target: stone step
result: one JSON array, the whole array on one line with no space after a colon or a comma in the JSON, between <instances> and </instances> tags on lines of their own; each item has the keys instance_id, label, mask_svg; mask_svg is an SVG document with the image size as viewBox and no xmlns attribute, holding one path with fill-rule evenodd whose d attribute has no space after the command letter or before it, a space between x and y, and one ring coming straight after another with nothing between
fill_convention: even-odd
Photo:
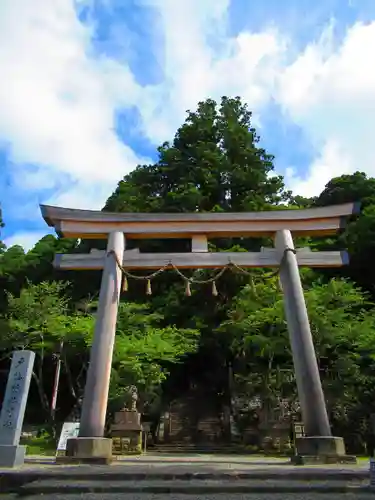
<instances>
[{"instance_id":1,"label":"stone step","mask_svg":"<svg viewBox=\"0 0 375 500\"><path fill-rule=\"evenodd\" d=\"M336 493L351 493L355 495L362 493L374 494L375 490L370 488L368 480L358 481L290 481L285 478L277 481L273 480L222 480L218 479L204 480L191 480L187 481L181 480L165 481L159 480L129 481L103 481L98 478L93 478L89 480L77 480L73 478L64 480L52 479L46 479L33 482L11 491L21 496L55 494L62 493L66 494L103 493L142 493L165 494L190 494L231 493L243 494L250 493L293 493L297 492Z\"/></svg>"},{"instance_id":2,"label":"stone step","mask_svg":"<svg viewBox=\"0 0 375 500\"><path fill-rule=\"evenodd\" d=\"M177 447L170 448L156 447L148 450L153 452L151 453L166 454L221 454L219 455L227 454L225 455L238 454L244 455L247 453L242 449L238 449L230 448L232 449L218 448L194 447Z\"/></svg>"},{"instance_id":3,"label":"stone step","mask_svg":"<svg viewBox=\"0 0 375 500\"><path fill-rule=\"evenodd\" d=\"M246 453L243 449L234 449L212 448L206 448L194 447L186 448L188 447L174 448L176 447L170 448L161 448L157 447L152 449L152 453L163 454L186 454L190 453L195 454L212 454L229 455L240 454L242 455Z\"/></svg>"},{"instance_id":4,"label":"stone step","mask_svg":"<svg viewBox=\"0 0 375 500\"><path fill-rule=\"evenodd\" d=\"M172 448L172 447L179 448L185 447L188 448L193 448L197 447L204 448L227 449L231 449L240 447L244 448L244 445L238 445L234 444L228 445L217 443L211 442L213 443L208 443L202 442L200 443L188 441L182 442L175 442L173 441L168 443L159 443L155 446L161 447Z\"/></svg>"},{"instance_id":5,"label":"stone step","mask_svg":"<svg viewBox=\"0 0 375 500\"><path fill-rule=\"evenodd\" d=\"M110 466L97 466L93 465L69 466L44 465L40 467L35 467L15 470L9 469L0 471L0 490L42 481L101 481L111 482L123 481L202 481L262 481L282 481L287 477L288 482L322 482L322 481L351 483L356 482L360 483L369 481L370 475L368 468L346 468L309 466L301 468L275 462L252 464L246 467L243 463L237 464L233 462L205 462L201 460L194 463L186 458L166 461L153 459L149 461L132 460L120 461ZM224 463L226 468L214 468L214 466L220 467ZM163 464L160 470L156 464Z\"/></svg>"}]
</instances>

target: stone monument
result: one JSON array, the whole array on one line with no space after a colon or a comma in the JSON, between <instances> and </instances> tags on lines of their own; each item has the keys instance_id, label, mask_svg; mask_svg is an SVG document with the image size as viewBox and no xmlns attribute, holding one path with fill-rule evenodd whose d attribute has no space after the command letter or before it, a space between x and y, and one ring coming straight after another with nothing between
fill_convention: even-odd
<instances>
[{"instance_id":1,"label":"stone monument","mask_svg":"<svg viewBox=\"0 0 375 500\"><path fill-rule=\"evenodd\" d=\"M32 374L35 357L35 352L23 350L13 352L11 367L6 388L5 395L0 416L0 467L13 467L23 465L26 451L26 446L19 445L23 422Z\"/></svg>"}]
</instances>

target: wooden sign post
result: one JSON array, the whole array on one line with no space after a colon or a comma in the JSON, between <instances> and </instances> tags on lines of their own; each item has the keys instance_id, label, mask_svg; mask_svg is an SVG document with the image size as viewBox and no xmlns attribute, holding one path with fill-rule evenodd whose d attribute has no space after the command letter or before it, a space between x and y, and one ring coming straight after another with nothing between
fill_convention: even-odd
<instances>
[{"instance_id":1,"label":"wooden sign post","mask_svg":"<svg viewBox=\"0 0 375 500\"><path fill-rule=\"evenodd\" d=\"M122 270L143 269L223 268L231 265L244 268L263 267L280 267L280 278L285 300L285 309L293 356L298 394L306 434L295 442L300 460L334 457L339 461L345 461L345 448L342 438L332 436L316 359L298 267L338 267L349 263L346 251L322 252L313 252L308 249L294 249L292 235L319 236L335 234L345 223L346 217L359 211L359 204L348 204L300 210L283 210L248 213L183 213L165 214L113 213L68 209L49 206L41 206L43 216L47 223L63 236L81 238L104 238L108 240L107 251L93 251L89 254L57 255L53 264L59 269L99 269L103 270L97 317L83 404L79 438L68 439L66 453L72 460L85 461L110 462L112 453L112 440L104 438L104 428ZM213 237L256 237L271 236L275 237L275 248L263 249L259 252L208 252L208 240ZM140 253L137 249L125 251L125 239L191 238L191 253Z\"/></svg>"}]
</instances>

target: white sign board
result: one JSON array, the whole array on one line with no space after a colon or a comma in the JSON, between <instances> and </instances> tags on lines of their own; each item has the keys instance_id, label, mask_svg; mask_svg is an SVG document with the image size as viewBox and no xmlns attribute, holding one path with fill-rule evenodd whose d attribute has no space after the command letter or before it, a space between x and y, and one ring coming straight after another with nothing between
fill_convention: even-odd
<instances>
[{"instance_id":1,"label":"white sign board","mask_svg":"<svg viewBox=\"0 0 375 500\"><path fill-rule=\"evenodd\" d=\"M80 424L79 422L64 422L57 448L57 451L64 451L66 450L67 442L68 439L73 438L78 436Z\"/></svg>"}]
</instances>

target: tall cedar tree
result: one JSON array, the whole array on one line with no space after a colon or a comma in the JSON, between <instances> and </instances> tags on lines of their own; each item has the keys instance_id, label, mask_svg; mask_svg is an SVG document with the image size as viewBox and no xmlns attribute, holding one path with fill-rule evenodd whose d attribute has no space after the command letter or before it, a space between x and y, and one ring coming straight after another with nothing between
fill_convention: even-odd
<instances>
[{"instance_id":1,"label":"tall cedar tree","mask_svg":"<svg viewBox=\"0 0 375 500\"><path fill-rule=\"evenodd\" d=\"M123 212L170 212L251 211L275 209L290 199L290 193L285 190L282 177L274 175L273 157L260 146L259 138L253 126L251 113L239 97L233 98L223 97L218 105L212 98L199 103L196 112L188 111L186 121L177 131L172 143L167 142L158 148L158 162L151 165L140 165L120 182L116 190L106 203L104 210ZM181 379L188 380L202 374L201 385L209 386L214 394L225 392L228 380L227 369L231 357L229 339L220 339L213 332L227 316L227 311L233 297L248 279L228 273L219 282L220 297L213 297L208 286L195 286L188 301L184 298L183 285L177 277L166 273L153 284L154 295L151 299L154 308L162 313L166 321L181 328L198 328L201 332L200 351L183 365ZM189 251L189 242L170 240L166 242L135 242L143 251ZM224 250L235 246L248 249L255 249L260 246L261 241L239 239L214 241L216 248ZM144 290L139 283L131 281L129 299L144 301ZM209 377L209 381L202 383L204 373ZM176 380L180 377L175 372L172 380Z\"/></svg>"},{"instance_id":2,"label":"tall cedar tree","mask_svg":"<svg viewBox=\"0 0 375 500\"><path fill-rule=\"evenodd\" d=\"M251 113L238 97L234 99L223 97L220 105L210 99L199 103L196 112L189 112L185 122L178 130L172 143L166 142L158 148L159 158L157 163L150 165L140 165L120 182L116 190L106 203L105 210L125 212L147 212L244 211L261 210L287 200L290 194L284 190L283 177L271 175L274 169L272 156L259 146L259 139L251 121Z\"/></svg>"}]
</instances>

